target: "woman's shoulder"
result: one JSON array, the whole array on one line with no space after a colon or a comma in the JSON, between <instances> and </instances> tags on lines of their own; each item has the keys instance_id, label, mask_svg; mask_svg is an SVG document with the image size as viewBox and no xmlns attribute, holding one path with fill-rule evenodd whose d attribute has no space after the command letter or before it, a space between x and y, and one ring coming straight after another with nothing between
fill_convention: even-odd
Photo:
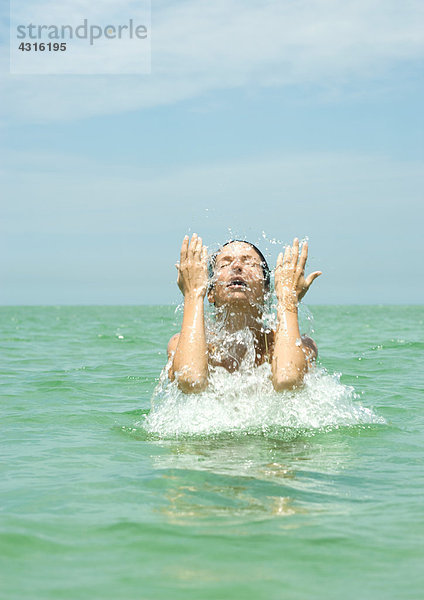
<instances>
[{"instance_id":1,"label":"woman's shoulder","mask_svg":"<svg viewBox=\"0 0 424 600\"><path fill-rule=\"evenodd\" d=\"M317 357L318 351L317 345L316 343L310 336L303 334L301 337L303 345L305 346L313 352Z\"/></svg>"},{"instance_id":2,"label":"woman's shoulder","mask_svg":"<svg viewBox=\"0 0 424 600\"><path fill-rule=\"evenodd\" d=\"M168 357L175 352L177 347L180 335L180 331L171 337L168 343L167 352L168 350Z\"/></svg>"}]
</instances>

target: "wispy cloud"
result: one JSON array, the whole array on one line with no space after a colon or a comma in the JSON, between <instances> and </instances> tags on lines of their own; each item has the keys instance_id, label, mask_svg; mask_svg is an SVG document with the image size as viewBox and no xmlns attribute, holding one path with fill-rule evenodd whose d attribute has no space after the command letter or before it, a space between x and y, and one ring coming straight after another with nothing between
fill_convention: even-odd
<instances>
[{"instance_id":1,"label":"wispy cloud","mask_svg":"<svg viewBox=\"0 0 424 600\"><path fill-rule=\"evenodd\" d=\"M424 55L423 17L424 5L418 0L335 0L267 1L249 0L188 0L179 3L155 2L152 8L152 74L143 76L99 76L95 77L59 76L3 76L3 113L23 119L42 121L77 118L116 113L147 107L170 104L216 90L249 89L267 86L305 85L341 89L345 87L386 85L395 67L402 65L415 65ZM123 14L129 14L132 2L121 2Z\"/></svg>"}]
</instances>

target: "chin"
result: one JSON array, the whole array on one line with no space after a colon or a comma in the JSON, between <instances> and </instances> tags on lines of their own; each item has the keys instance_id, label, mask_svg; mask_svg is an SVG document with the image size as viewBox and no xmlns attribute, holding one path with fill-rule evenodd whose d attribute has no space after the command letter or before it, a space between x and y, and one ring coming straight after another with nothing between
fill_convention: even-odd
<instances>
[{"instance_id":1,"label":"chin","mask_svg":"<svg viewBox=\"0 0 424 600\"><path fill-rule=\"evenodd\" d=\"M229 298L227 298L223 301L221 305L230 308L238 309L242 309L246 310L257 305L249 298L245 295L239 294L233 296Z\"/></svg>"}]
</instances>

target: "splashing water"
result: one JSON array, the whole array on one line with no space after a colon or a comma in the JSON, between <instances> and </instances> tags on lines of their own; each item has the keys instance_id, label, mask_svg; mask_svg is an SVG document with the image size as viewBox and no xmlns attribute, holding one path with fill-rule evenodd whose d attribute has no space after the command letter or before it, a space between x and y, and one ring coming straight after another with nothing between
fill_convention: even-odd
<instances>
[{"instance_id":1,"label":"splashing water","mask_svg":"<svg viewBox=\"0 0 424 600\"><path fill-rule=\"evenodd\" d=\"M268 362L258 367L248 366L252 356L248 353L247 359L234 374L221 367L210 368L209 387L202 394L184 394L178 388L177 382L168 382L167 376L168 364L152 397L152 408L144 423L140 423L149 432L164 436L217 434L227 432L248 432L275 433L275 429L309 430L366 424L385 424L384 420L359 403L353 387L341 384L339 375L330 375L323 369L317 367L305 376L305 383L301 389L275 393L270 379L271 371Z\"/></svg>"},{"instance_id":2,"label":"splashing water","mask_svg":"<svg viewBox=\"0 0 424 600\"><path fill-rule=\"evenodd\" d=\"M216 318L216 310L212 305L205 309L205 317L208 341L218 364L224 356L237 358L237 346L243 345L246 351L237 371L230 373L223 367L210 367L208 389L200 394L185 394L178 389L177 381L168 382L169 362L164 369L152 398L152 409L141 425L149 432L163 437L185 435L213 435L229 432L255 432L275 434L275 430L317 430L365 424L384 424L385 420L358 402L359 397L354 388L341 383L339 374L330 375L324 368L316 367L305 376L304 385L300 389L275 392L271 380L271 368L268 362L255 367L256 352L252 333L248 328L229 334ZM265 309L262 315L262 331L275 330L277 300L275 295L271 290L266 299ZM299 320L302 333L313 335L313 315L303 303L299 307ZM180 303L175 309L176 323L181 323L184 303ZM282 240L268 239L264 231L261 236L271 245L283 245ZM268 245L265 250L265 256L269 261L270 255ZM238 237L229 229L230 238Z\"/></svg>"}]
</instances>

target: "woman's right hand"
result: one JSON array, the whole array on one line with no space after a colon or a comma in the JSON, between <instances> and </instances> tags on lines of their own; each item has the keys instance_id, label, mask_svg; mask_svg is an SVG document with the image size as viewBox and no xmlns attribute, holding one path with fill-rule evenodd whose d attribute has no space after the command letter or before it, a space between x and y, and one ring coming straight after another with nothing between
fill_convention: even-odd
<instances>
[{"instance_id":1,"label":"woman's right hand","mask_svg":"<svg viewBox=\"0 0 424 600\"><path fill-rule=\"evenodd\" d=\"M206 293L208 281L207 254L207 248L203 245L202 240L198 235L193 233L190 243L188 235L185 236L182 244L180 256L180 262L176 264L178 272L177 284L184 296L191 295L198 295L204 297Z\"/></svg>"}]
</instances>

